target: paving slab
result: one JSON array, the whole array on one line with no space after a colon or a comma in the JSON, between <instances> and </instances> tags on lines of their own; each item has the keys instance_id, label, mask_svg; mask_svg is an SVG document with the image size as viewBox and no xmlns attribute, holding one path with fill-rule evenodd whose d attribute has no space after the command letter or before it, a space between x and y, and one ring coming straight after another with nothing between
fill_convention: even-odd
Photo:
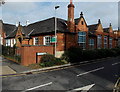
<instances>
[{"instance_id":1,"label":"paving slab","mask_svg":"<svg viewBox=\"0 0 120 92\"><path fill-rule=\"evenodd\" d=\"M15 74L16 72L8 66L0 66L0 74L2 75L11 74Z\"/></svg>"},{"instance_id":2,"label":"paving slab","mask_svg":"<svg viewBox=\"0 0 120 92\"><path fill-rule=\"evenodd\" d=\"M25 71L32 70L28 67L24 66L12 61L8 60L3 57L1 62L1 55L0 57L0 66L8 66L9 67L17 73L19 73ZM3 70L4 70L4 69L3 68Z\"/></svg>"}]
</instances>

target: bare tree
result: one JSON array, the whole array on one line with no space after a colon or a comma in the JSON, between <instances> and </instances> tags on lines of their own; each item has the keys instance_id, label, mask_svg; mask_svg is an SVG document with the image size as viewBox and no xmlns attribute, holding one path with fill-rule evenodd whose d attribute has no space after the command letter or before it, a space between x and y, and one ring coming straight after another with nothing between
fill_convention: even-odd
<instances>
[{"instance_id":1,"label":"bare tree","mask_svg":"<svg viewBox=\"0 0 120 92\"><path fill-rule=\"evenodd\" d=\"M0 6L4 4L5 4L5 0L0 0Z\"/></svg>"}]
</instances>

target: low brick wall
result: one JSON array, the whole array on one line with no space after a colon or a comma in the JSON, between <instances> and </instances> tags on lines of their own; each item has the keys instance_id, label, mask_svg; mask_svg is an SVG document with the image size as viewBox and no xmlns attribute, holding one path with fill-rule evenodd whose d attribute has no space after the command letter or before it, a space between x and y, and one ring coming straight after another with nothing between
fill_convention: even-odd
<instances>
[{"instance_id":1,"label":"low brick wall","mask_svg":"<svg viewBox=\"0 0 120 92\"><path fill-rule=\"evenodd\" d=\"M30 64L34 64L39 62L41 57L43 56L38 56L37 53L45 53L54 54L54 47L52 46L22 46L20 50L21 50L21 64L25 66L28 66Z\"/></svg>"}]
</instances>

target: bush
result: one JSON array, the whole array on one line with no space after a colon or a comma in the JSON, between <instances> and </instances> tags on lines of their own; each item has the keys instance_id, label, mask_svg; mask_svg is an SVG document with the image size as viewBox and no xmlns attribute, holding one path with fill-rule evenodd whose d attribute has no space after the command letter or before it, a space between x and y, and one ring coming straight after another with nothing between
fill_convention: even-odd
<instances>
[{"instance_id":1,"label":"bush","mask_svg":"<svg viewBox=\"0 0 120 92\"><path fill-rule=\"evenodd\" d=\"M47 54L42 57L39 65L43 67L50 67L51 66L64 64L65 63L60 60L62 59L56 58L52 55L51 54Z\"/></svg>"},{"instance_id":2,"label":"bush","mask_svg":"<svg viewBox=\"0 0 120 92\"><path fill-rule=\"evenodd\" d=\"M70 48L66 51L65 52L62 56L61 59L64 60L68 61L69 62L75 62L73 61L77 62L80 62L82 59L82 57L80 57L82 54L82 49L80 48L72 47Z\"/></svg>"},{"instance_id":3,"label":"bush","mask_svg":"<svg viewBox=\"0 0 120 92\"><path fill-rule=\"evenodd\" d=\"M50 54L46 54L42 57L40 62L42 63L55 61L56 58L52 55Z\"/></svg>"},{"instance_id":4,"label":"bush","mask_svg":"<svg viewBox=\"0 0 120 92\"><path fill-rule=\"evenodd\" d=\"M82 56L82 60L90 60L98 58L97 57L96 55L98 55L95 53L98 53L94 50L83 50Z\"/></svg>"},{"instance_id":5,"label":"bush","mask_svg":"<svg viewBox=\"0 0 120 92\"><path fill-rule=\"evenodd\" d=\"M118 56L120 55L120 48L108 49L102 49L88 50L82 50L79 48L73 47L71 48L66 51L65 52L62 56L61 59L65 60L72 63L77 62L85 61L86 60L90 60L103 58L107 57Z\"/></svg>"},{"instance_id":6,"label":"bush","mask_svg":"<svg viewBox=\"0 0 120 92\"><path fill-rule=\"evenodd\" d=\"M110 49L114 52L114 56L116 56L120 55L120 48L112 48L114 49Z\"/></svg>"}]
</instances>

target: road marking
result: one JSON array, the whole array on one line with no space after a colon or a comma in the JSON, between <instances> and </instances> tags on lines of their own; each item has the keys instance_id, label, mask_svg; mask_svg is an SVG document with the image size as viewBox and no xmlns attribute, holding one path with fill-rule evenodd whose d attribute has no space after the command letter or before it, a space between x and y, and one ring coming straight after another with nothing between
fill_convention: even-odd
<instances>
[{"instance_id":1,"label":"road marking","mask_svg":"<svg viewBox=\"0 0 120 92\"><path fill-rule=\"evenodd\" d=\"M84 62L79 62L82 63L86 63L91 61L82 61Z\"/></svg>"},{"instance_id":2,"label":"road marking","mask_svg":"<svg viewBox=\"0 0 120 92\"><path fill-rule=\"evenodd\" d=\"M76 76L80 76L93 72L103 69L104 69L104 67L100 67L102 68L99 68L86 72L79 74Z\"/></svg>"},{"instance_id":3,"label":"road marking","mask_svg":"<svg viewBox=\"0 0 120 92\"><path fill-rule=\"evenodd\" d=\"M47 86L52 84L52 82L51 82L38 86L28 89L26 89L25 91L21 91L24 92L32 90L42 87Z\"/></svg>"},{"instance_id":4,"label":"road marking","mask_svg":"<svg viewBox=\"0 0 120 92\"><path fill-rule=\"evenodd\" d=\"M76 91L84 92L88 92L88 90L89 90L96 84L93 84L89 85L82 87L74 89L71 91L68 92L78 92Z\"/></svg>"},{"instance_id":5,"label":"road marking","mask_svg":"<svg viewBox=\"0 0 120 92\"><path fill-rule=\"evenodd\" d=\"M111 64L114 66L115 65L120 64L120 62L115 63Z\"/></svg>"}]
</instances>

